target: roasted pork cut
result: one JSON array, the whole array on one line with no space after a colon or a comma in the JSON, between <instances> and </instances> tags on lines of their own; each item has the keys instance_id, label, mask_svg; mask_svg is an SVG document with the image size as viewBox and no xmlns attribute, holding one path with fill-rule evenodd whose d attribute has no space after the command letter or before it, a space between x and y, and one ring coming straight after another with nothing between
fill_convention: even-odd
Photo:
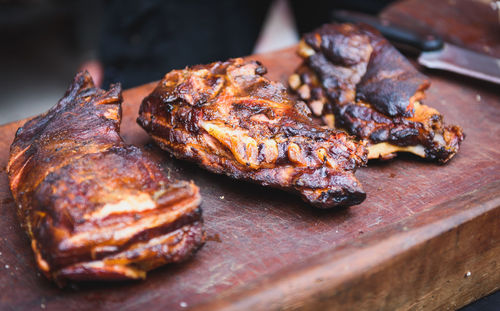
<instances>
[{"instance_id":1,"label":"roasted pork cut","mask_svg":"<svg viewBox=\"0 0 500 311\"><path fill-rule=\"evenodd\" d=\"M109 91L96 88L88 73L78 73L61 100L47 112L25 123L17 132L11 148L8 169L11 192L18 206L18 214L30 238L37 265L46 277L62 285L68 280L116 280L145 278L147 271L167 263L180 261L189 257L201 246L204 240L200 204L201 200L198 187L191 182L171 179L160 165L137 147L125 144L119 134L122 98L120 85L113 85Z\"/></svg>"},{"instance_id":2,"label":"roasted pork cut","mask_svg":"<svg viewBox=\"0 0 500 311\"><path fill-rule=\"evenodd\" d=\"M260 63L239 58L223 62L218 62L168 72L153 92L143 100L137 121L150 135L157 144L178 158L192 161L213 172L299 193L306 202L321 208L330 208L336 206L347 206L361 203L366 196L354 174L355 169L366 163L366 149L345 133L315 125L307 114L308 110L303 103L292 100L283 85L265 78L266 69Z\"/></svg>"}]
</instances>

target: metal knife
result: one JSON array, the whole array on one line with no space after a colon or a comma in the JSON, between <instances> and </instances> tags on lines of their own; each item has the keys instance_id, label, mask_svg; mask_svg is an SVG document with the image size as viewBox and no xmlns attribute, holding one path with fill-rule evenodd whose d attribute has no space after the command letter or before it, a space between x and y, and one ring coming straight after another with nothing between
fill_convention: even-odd
<instances>
[{"instance_id":1,"label":"metal knife","mask_svg":"<svg viewBox=\"0 0 500 311\"><path fill-rule=\"evenodd\" d=\"M433 34L419 32L390 24L377 18L363 13L341 10L333 12L332 16L337 22L365 23L379 30L386 38L392 42L406 45L416 49L421 52L418 61L423 66L434 69L439 69L454 72L463 75L495 83L500 84L500 59L498 58L475 52L448 43L444 43L441 38Z\"/></svg>"}]
</instances>

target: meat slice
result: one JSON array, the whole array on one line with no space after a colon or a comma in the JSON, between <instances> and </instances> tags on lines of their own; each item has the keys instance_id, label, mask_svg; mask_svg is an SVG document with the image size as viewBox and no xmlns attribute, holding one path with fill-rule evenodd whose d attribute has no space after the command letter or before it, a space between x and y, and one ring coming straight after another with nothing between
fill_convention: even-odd
<instances>
[{"instance_id":1,"label":"meat slice","mask_svg":"<svg viewBox=\"0 0 500 311\"><path fill-rule=\"evenodd\" d=\"M47 277L62 285L68 280L113 280L145 278L147 271L170 262L176 262L187 258L201 246L204 240L201 215L199 190L193 183L170 179L161 166L136 147L125 144L119 134L122 98L120 85L113 85L108 92L95 87L89 73L79 73L61 100L46 113L26 122L18 131L11 147L8 171L11 191L19 207L18 212L23 225L28 232L38 267Z\"/></svg>"},{"instance_id":2,"label":"meat slice","mask_svg":"<svg viewBox=\"0 0 500 311\"><path fill-rule=\"evenodd\" d=\"M306 113L308 108L291 100L282 84L270 81L264 77L266 70L259 62L238 59L196 66L182 70L174 70L167 74L152 93L144 99L139 112L138 122L151 136L158 145L178 158L190 160L215 173L222 173L234 178L249 180L265 185L282 188L300 193L305 201L323 209L341 205L346 206L362 203L366 195L353 174L355 169L366 162L366 149L344 133L314 125Z\"/></svg>"},{"instance_id":3,"label":"meat slice","mask_svg":"<svg viewBox=\"0 0 500 311\"><path fill-rule=\"evenodd\" d=\"M298 53L304 59L303 63L289 79L290 88L295 91L302 100L306 101L315 116L321 117L329 127L340 127L366 142L369 152L368 159L380 158L385 159L394 157L400 151L413 153L421 157L445 163L455 155L464 136L461 128L457 126L448 126L444 124L442 115L436 110L423 104L424 92L430 85L429 79L418 71L386 40L374 29L366 25L338 24L329 24L305 35L300 44Z\"/></svg>"}]
</instances>

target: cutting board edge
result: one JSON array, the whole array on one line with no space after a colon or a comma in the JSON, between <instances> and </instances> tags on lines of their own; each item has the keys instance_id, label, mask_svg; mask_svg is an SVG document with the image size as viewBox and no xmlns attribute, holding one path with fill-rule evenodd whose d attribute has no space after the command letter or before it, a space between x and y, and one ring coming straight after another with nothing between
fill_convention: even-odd
<instances>
[{"instance_id":1,"label":"cutting board edge","mask_svg":"<svg viewBox=\"0 0 500 311\"><path fill-rule=\"evenodd\" d=\"M459 279L468 280L467 272L477 270L491 259L500 257L500 245L490 248L478 258L470 255L481 247L473 241L489 237L465 236L455 242L454 253L443 254L437 253L441 259L455 260L463 256L468 260L461 265L470 267L468 271L460 271L459 278L449 270L446 275L454 281L434 286L425 283L429 289L438 289L433 295L423 294L417 297L406 297L412 294L408 288L398 297L378 300L371 295L369 289L376 281L369 277L381 280L386 276L401 272L401 276L409 279L419 275L414 270L412 275L405 275L403 271L395 271L393 267L401 263L401 258L406 259L434 251L430 245L451 245L450 241L463 230L482 232L472 228L480 228L491 222L488 226L500 228L500 197L498 192L500 180L485 189L472 192L438 205L418 216L424 217L434 209L455 203L467 197L460 206L453 206L453 209L465 208L462 212L419 226L397 236L389 236L375 244L363 245L364 240L374 239L372 235L366 235L355 245L347 243L321 254L313 256L312 261L291 266L270 276L261 278L242 288L224 293L210 301L203 302L195 306L194 310L279 310L283 309L318 310L335 310L348 305L350 309L357 310L372 309L393 310L422 309L459 308L500 289L500 269L496 269L496 260L494 266L482 271L483 275L491 273L492 277L479 282L488 284L470 284L465 290ZM371 260L366 260L366 255L385 248L386 253ZM396 224L404 228L406 223L416 220L410 217ZM500 242L500 229L494 232L496 240ZM460 246L465 244L477 245L476 249ZM482 199L482 203L470 206L471 202ZM441 276L435 283L443 282L445 278ZM387 284L386 290L390 290L394 286ZM356 270L350 271L349 266L356 267ZM391 253L391 247L399 252ZM440 295L440 291L445 291L447 295ZM459 293L454 296L453 289ZM484 261L477 264L477 260Z\"/></svg>"}]
</instances>

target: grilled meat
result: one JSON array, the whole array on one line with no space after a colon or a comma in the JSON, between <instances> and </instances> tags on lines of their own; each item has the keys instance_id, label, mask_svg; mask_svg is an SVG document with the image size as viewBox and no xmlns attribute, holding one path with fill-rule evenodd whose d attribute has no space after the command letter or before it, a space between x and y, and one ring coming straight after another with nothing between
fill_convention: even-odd
<instances>
[{"instance_id":1,"label":"grilled meat","mask_svg":"<svg viewBox=\"0 0 500 311\"><path fill-rule=\"evenodd\" d=\"M429 79L419 72L386 40L374 29L365 25L339 24L329 24L305 35L299 46L299 55L304 59L303 63L289 79L290 88L295 91L302 100L306 101L314 115L322 118L329 127L339 127L365 141L369 151L368 158L392 158L400 151L413 153L421 157L445 163L455 155L464 136L461 127L444 125L442 115L436 110L421 103L425 91L430 85Z\"/></svg>"},{"instance_id":2,"label":"grilled meat","mask_svg":"<svg viewBox=\"0 0 500 311\"><path fill-rule=\"evenodd\" d=\"M39 269L49 278L62 285L68 280L112 280L144 278L147 271L166 263L179 261L188 257L203 243L204 237L202 226L199 189L192 183L170 179L160 165L151 159L138 148L125 144L118 133L121 120L121 85L115 85L107 92L95 87L89 73L79 73L61 100L46 113L29 121L18 130L11 148L8 170L11 191L19 207L18 211L23 225L28 232Z\"/></svg>"},{"instance_id":3,"label":"grilled meat","mask_svg":"<svg viewBox=\"0 0 500 311\"><path fill-rule=\"evenodd\" d=\"M215 173L223 173L234 178L249 180L265 185L286 189L300 193L305 201L321 208L359 204L366 196L353 174L355 169L366 162L366 149L344 133L315 126L306 113L308 108L290 99L283 84L270 81L264 77L266 69L257 62L234 59L228 61L196 66L182 70L174 70L167 74L152 93L144 99L140 109L138 122L151 136L158 145L178 158L190 160Z\"/></svg>"}]
</instances>

